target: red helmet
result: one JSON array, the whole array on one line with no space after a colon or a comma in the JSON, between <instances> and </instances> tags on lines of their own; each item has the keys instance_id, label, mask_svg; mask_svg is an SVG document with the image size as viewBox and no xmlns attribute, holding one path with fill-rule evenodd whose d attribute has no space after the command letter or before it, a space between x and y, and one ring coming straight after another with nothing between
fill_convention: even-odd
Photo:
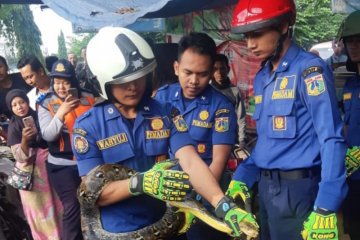
<instances>
[{"instance_id":1,"label":"red helmet","mask_svg":"<svg viewBox=\"0 0 360 240\"><path fill-rule=\"evenodd\" d=\"M271 26L276 25L287 19L290 26L294 25L296 17L296 10L295 5L293 0L239 0L234 12L232 21L231 25L231 29L233 33L244 33L248 32L255 31L262 28Z\"/></svg>"}]
</instances>

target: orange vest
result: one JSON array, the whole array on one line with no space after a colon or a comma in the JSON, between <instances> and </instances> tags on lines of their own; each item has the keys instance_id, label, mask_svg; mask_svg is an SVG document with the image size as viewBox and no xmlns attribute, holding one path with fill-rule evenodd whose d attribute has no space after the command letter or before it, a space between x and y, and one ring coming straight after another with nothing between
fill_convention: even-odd
<instances>
[{"instance_id":1,"label":"orange vest","mask_svg":"<svg viewBox=\"0 0 360 240\"><path fill-rule=\"evenodd\" d=\"M73 159L73 156L71 146L71 138L73 127L77 118L84 113L90 109L94 105L95 101L93 97L89 95L80 98L80 103L77 108L66 114L64 118L64 123L67 129L63 130L56 144L53 143L49 144L49 150L52 155L70 159ZM54 94L43 101L43 106L50 111L51 115L54 117L56 113L63 101Z\"/></svg>"}]
</instances>

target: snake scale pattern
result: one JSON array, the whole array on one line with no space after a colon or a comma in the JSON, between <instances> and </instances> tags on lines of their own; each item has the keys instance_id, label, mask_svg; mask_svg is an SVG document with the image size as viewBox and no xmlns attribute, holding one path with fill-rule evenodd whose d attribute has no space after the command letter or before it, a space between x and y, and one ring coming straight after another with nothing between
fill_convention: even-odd
<instances>
[{"instance_id":1,"label":"snake scale pattern","mask_svg":"<svg viewBox=\"0 0 360 240\"><path fill-rule=\"evenodd\" d=\"M180 232L186 231L190 226L191 222L186 221L186 216L193 215L220 231L230 234L231 230L226 224L212 216L204 207L195 201L190 199L183 202L167 202L168 207L163 217L158 221L150 225L135 231L123 233L112 233L108 232L102 228L99 209L95 204L105 186L112 181L127 179L134 175L135 171L126 167L116 164L105 164L95 168L89 172L87 176L83 178L80 186L78 190L78 197L81 208L81 222L83 235L85 240L127 240L131 239L138 240L156 240L167 239L172 236L176 236ZM250 224L240 223L240 229L249 236L254 237L258 236L257 230L252 228Z\"/></svg>"}]
</instances>

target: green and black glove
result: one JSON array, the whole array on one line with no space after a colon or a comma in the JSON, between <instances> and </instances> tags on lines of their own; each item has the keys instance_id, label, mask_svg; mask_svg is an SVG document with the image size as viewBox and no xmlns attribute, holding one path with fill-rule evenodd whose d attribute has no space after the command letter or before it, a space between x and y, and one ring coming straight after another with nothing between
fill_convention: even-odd
<instances>
[{"instance_id":1,"label":"green and black glove","mask_svg":"<svg viewBox=\"0 0 360 240\"><path fill-rule=\"evenodd\" d=\"M183 201L187 191L190 187L188 183L189 178L188 174L181 171L169 170L169 169L177 164L173 161L166 161L159 163L155 164L151 169L146 172L142 173L138 173L130 178L129 187L129 192L133 195L146 194L161 200L168 201Z\"/></svg>"},{"instance_id":2,"label":"green and black glove","mask_svg":"<svg viewBox=\"0 0 360 240\"><path fill-rule=\"evenodd\" d=\"M236 205L230 197L224 196L220 201L216 207L215 212L216 216L224 221L233 231L232 235L235 237L239 237L243 232L247 235L251 237L257 237L259 231L259 227L255 219L252 214L247 212L236 206Z\"/></svg>"},{"instance_id":3,"label":"green and black glove","mask_svg":"<svg viewBox=\"0 0 360 240\"><path fill-rule=\"evenodd\" d=\"M347 177L348 177L352 174L359 169L360 165L360 147L358 146L354 146L352 147L347 149L347 151L345 159L345 165L347 172Z\"/></svg>"},{"instance_id":4,"label":"green and black glove","mask_svg":"<svg viewBox=\"0 0 360 240\"><path fill-rule=\"evenodd\" d=\"M313 211L304 223L304 227L301 233L303 240L316 240L321 239L334 240L338 240L337 218L335 213L320 209L315 210L317 211Z\"/></svg>"},{"instance_id":5,"label":"green and black glove","mask_svg":"<svg viewBox=\"0 0 360 240\"><path fill-rule=\"evenodd\" d=\"M244 204L246 211L251 212L252 212L251 205L251 196L245 183L244 183L240 181L232 180L230 183L228 188L226 192L226 195L231 197L235 202L239 196L242 200Z\"/></svg>"}]
</instances>

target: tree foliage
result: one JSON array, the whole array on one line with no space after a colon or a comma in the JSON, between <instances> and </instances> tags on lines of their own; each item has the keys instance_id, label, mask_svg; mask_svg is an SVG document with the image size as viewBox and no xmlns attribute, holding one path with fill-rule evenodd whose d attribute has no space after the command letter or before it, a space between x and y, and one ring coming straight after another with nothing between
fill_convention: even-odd
<instances>
[{"instance_id":1,"label":"tree foliage","mask_svg":"<svg viewBox=\"0 0 360 240\"><path fill-rule=\"evenodd\" d=\"M72 38L69 44L69 52L76 54L78 57L81 56L81 50L82 48L87 46L87 45L91 39L96 33L86 33L88 34L84 34L82 37L78 38Z\"/></svg>"},{"instance_id":2,"label":"tree foliage","mask_svg":"<svg viewBox=\"0 0 360 240\"><path fill-rule=\"evenodd\" d=\"M58 37L58 56L61 60L61 58L67 59L67 52L65 39L63 31L61 29L60 34Z\"/></svg>"},{"instance_id":3,"label":"tree foliage","mask_svg":"<svg viewBox=\"0 0 360 240\"><path fill-rule=\"evenodd\" d=\"M328 41L332 39L336 36L338 29L341 23L345 16L331 11L331 0L296 0L297 10L297 17L294 34L294 38L297 43L305 48L310 48L314 44L320 42Z\"/></svg>"},{"instance_id":4,"label":"tree foliage","mask_svg":"<svg viewBox=\"0 0 360 240\"><path fill-rule=\"evenodd\" d=\"M32 13L28 5L23 4L23 5L10 4L8 5L1 5L0 12L0 35L4 37L8 42L8 47L13 56L19 58L25 55L34 55L42 60L42 55L40 47L42 43L41 38L41 34L37 26L34 21Z\"/></svg>"}]
</instances>

